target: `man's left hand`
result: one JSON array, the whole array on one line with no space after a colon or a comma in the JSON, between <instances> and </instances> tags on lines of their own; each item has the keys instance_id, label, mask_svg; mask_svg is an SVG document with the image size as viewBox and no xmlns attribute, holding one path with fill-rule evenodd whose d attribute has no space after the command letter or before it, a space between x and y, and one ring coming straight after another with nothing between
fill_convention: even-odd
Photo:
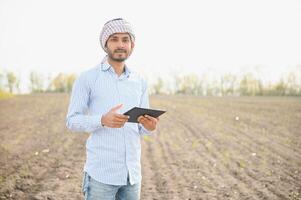
<instances>
[{"instance_id":1,"label":"man's left hand","mask_svg":"<svg viewBox=\"0 0 301 200\"><path fill-rule=\"evenodd\" d=\"M148 115L143 115L145 116L141 116L138 118L138 122L142 124L144 127L145 128L149 131L152 131L156 129L156 126L159 120L159 117L157 118L152 117Z\"/></svg>"}]
</instances>

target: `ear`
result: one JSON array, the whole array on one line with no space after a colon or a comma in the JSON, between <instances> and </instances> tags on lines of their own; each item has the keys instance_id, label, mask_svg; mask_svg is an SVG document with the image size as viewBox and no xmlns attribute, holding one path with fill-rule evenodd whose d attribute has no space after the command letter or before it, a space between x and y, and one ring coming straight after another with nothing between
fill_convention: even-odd
<instances>
[{"instance_id":1,"label":"ear","mask_svg":"<svg viewBox=\"0 0 301 200\"><path fill-rule=\"evenodd\" d=\"M105 52L107 52L107 48L108 50L107 45L108 39L105 43L104 48Z\"/></svg>"},{"instance_id":2,"label":"ear","mask_svg":"<svg viewBox=\"0 0 301 200\"><path fill-rule=\"evenodd\" d=\"M133 42L131 42L132 51L134 49L135 45L135 43Z\"/></svg>"}]
</instances>

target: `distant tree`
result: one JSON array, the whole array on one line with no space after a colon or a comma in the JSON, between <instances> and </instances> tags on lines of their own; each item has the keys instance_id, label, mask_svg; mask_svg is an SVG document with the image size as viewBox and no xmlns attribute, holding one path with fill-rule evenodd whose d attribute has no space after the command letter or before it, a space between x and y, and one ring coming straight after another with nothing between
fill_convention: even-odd
<instances>
[{"instance_id":1,"label":"distant tree","mask_svg":"<svg viewBox=\"0 0 301 200\"><path fill-rule=\"evenodd\" d=\"M176 78L176 84L177 88L176 93L184 94L188 94L195 95L201 94L201 89L202 87L201 82L197 75L193 74L189 74L191 75L178 76L174 77Z\"/></svg>"},{"instance_id":2,"label":"distant tree","mask_svg":"<svg viewBox=\"0 0 301 200\"><path fill-rule=\"evenodd\" d=\"M207 84L206 89L206 96L219 96L223 93L221 93L220 82L217 80L213 80L213 81Z\"/></svg>"},{"instance_id":3,"label":"distant tree","mask_svg":"<svg viewBox=\"0 0 301 200\"><path fill-rule=\"evenodd\" d=\"M52 88L54 92L66 92L67 90L67 88L66 75L62 73L60 73L52 80L51 84L51 88Z\"/></svg>"},{"instance_id":4,"label":"distant tree","mask_svg":"<svg viewBox=\"0 0 301 200\"><path fill-rule=\"evenodd\" d=\"M48 72L47 78L45 80L46 84L45 82L46 89L44 90L47 92L52 92L53 90L52 81L53 79L51 74L49 73Z\"/></svg>"},{"instance_id":5,"label":"distant tree","mask_svg":"<svg viewBox=\"0 0 301 200\"><path fill-rule=\"evenodd\" d=\"M163 89L164 83L162 79L162 78L159 77L156 82L156 83L152 85L153 92L156 94L161 94L163 93Z\"/></svg>"},{"instance_id":6,"label":"distant tree","mask_svg":"<svg viewBox=\"0 0 301 200\"><path fill-rule=\"evenodd\" d=\"M262 84L261 80L255 79L251 73L243 75L243 77L240 82L240 86L239 89L240 95L244 95L249 96L247 95L253 96L257 95L262 94Z\"/></svg>"},{"instance_id":7,"label":"distant tree","mask_svg":"<svg viewBox=\"0 0 301 200\"><path fill-rule=\"evenodd\" d=\"M66 90L67 92L71 92L72 91L72 87L74 82L76 78L76 75L74 74L69 74L71 75L67 75L66 78Z\"/></svg>"},{"instance_id":8,"label":"distant tree","mask_svg":"<svg viewBox=\"0 0 301 200\"><path fill-rule=\"evenodd\" d=\"M30 74L30 89L32 93L36 93L43 92L43 78L36 72L32 71Z\"/></svg>"},{"instance_id":9,"label":"distant tree","mask_svg":"<svg viewBox=\"0 0 301 200\"><path fill-rule=\"evenodd\" d=\"M16 76L13 72L7 72L6 75L7 81L7 85L10 93L13 93L15 88L17 88L18 80Z\"/></svg>"},{"instance_id":10,"label":"distant tree","mask_svg":"<svg viewBox=\"0 0 301 200\"><path fill-rule=\"evenodd\" d=\"M297 82L297 75L295 73L291 72L286 76L286 80L285 81L287 86L286 88L285 95L295 96L300 95L300 91L301 89Z\"/></svg>"},{"instance_id":11,"label":"distant tree","mask_svg":"<svg viewBox=\"0 0 301 200\"><path fill-rule=\"evenodd\" d=\"M261 80L256 80L257 90L256 95L263 96L264 94L264 86Z\"/></svg>"},{"instance_id":12,"label":"distant tree","mask_svg":"<svg viewBox=\"0 0 301 200\"><path fill-rule=\"evenodd\" d=\"M286 92L287 86L283 78L281 78L281 80L277 82L273 88L272 95L283 96L284 96Z\"/></svg>"},{"instance_id":13,"label":"distant tree","mask_svg":"<svg viewBox=\"0 0 301 200\"><path fill-rule=\"evenodd\" d=\"M20 93L20 78L18 78L16 82L15 87L18 93Z\"/></svg>"},{"instance_id":14,"label":"distant tree","mask_svg":"<svg viewBox=\"0 0 301 200\"><path fill-rule=\"evenodd\" d=\"M73 85L76 78L77 77L76 74L68 74L60 73L57 75L52 79L50 75L48 75L48 82L50 82L50 83L47 88L47 91L50 92L71 92L72 90Z\"/></svg>"},{"instance_id":15,"label":"distant tree","mask_svg":"<svg viewBox=\"0 0 301 200\"><path fill-rule=\"evenodd\" d=\"M242 95L249 95L249 76L245 75L244 76L240 82L240 88L239 88L241 96Z\"/></svg>"},{"instance_id":16,"label":"distant tree","mask_svg":"<svg viewBox=\"0 0 301 200\"><path fill-rule=\"evenodd\" d=\"M0 73L0 92L5 90L4 79L4 75L1 71Z\"/></svg>"},{"instance_id":17,"label":"distant tree","mask_svg":"<svg viewBox=\"0 0 301 200\"><path fill-rule=\"evenodd\" d=\"M235 91L235 86L237 79L238 78L234 75L230 74L226 74L222 76L221 77L221 90L220 88L222 96L229 95L234 95Z\"/></svg>"}]
</instances>

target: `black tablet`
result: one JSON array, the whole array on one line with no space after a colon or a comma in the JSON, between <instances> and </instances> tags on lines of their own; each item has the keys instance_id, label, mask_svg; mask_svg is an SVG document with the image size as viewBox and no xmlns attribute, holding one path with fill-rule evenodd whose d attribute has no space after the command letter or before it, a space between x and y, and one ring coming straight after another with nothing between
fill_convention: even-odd
<instances>
[{"instance_id":1,"label":"black tablet","mask_svg":"<svg viewBox=\"0 0 301 200\"><path fill-rule=\"evenodd\" d=\"M133 108L124 113L124 115L127 115L131 117L128 120L128 122L138 123L137 119L138 119L139 116L144 115L148 115L156 118L160 116L161 115L167 111L162 110L150 109L137 107L133 107Z\"/></svg>"}]
</instances>

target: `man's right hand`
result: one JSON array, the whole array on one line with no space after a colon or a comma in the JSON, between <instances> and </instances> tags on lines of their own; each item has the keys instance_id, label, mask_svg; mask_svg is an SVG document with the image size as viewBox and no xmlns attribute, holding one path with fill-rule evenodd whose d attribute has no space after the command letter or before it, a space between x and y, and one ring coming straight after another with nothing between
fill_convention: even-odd
<instances>
[{"instance_id":1,"label":"man's right hand","mask_svg":"<svg viewBox=\"0 0 301 200\"><path fill-rule=\"evenodd\" d=\"M102 116L101 120L101 124L104 126L112 128L120 128L124 126L125 122L127 122L129 118L130 117L122 114L117 114L119 113L115 112L123 106L123 104L120 104L110 110L109 112Z\"/></svg>"}]
</instances>

